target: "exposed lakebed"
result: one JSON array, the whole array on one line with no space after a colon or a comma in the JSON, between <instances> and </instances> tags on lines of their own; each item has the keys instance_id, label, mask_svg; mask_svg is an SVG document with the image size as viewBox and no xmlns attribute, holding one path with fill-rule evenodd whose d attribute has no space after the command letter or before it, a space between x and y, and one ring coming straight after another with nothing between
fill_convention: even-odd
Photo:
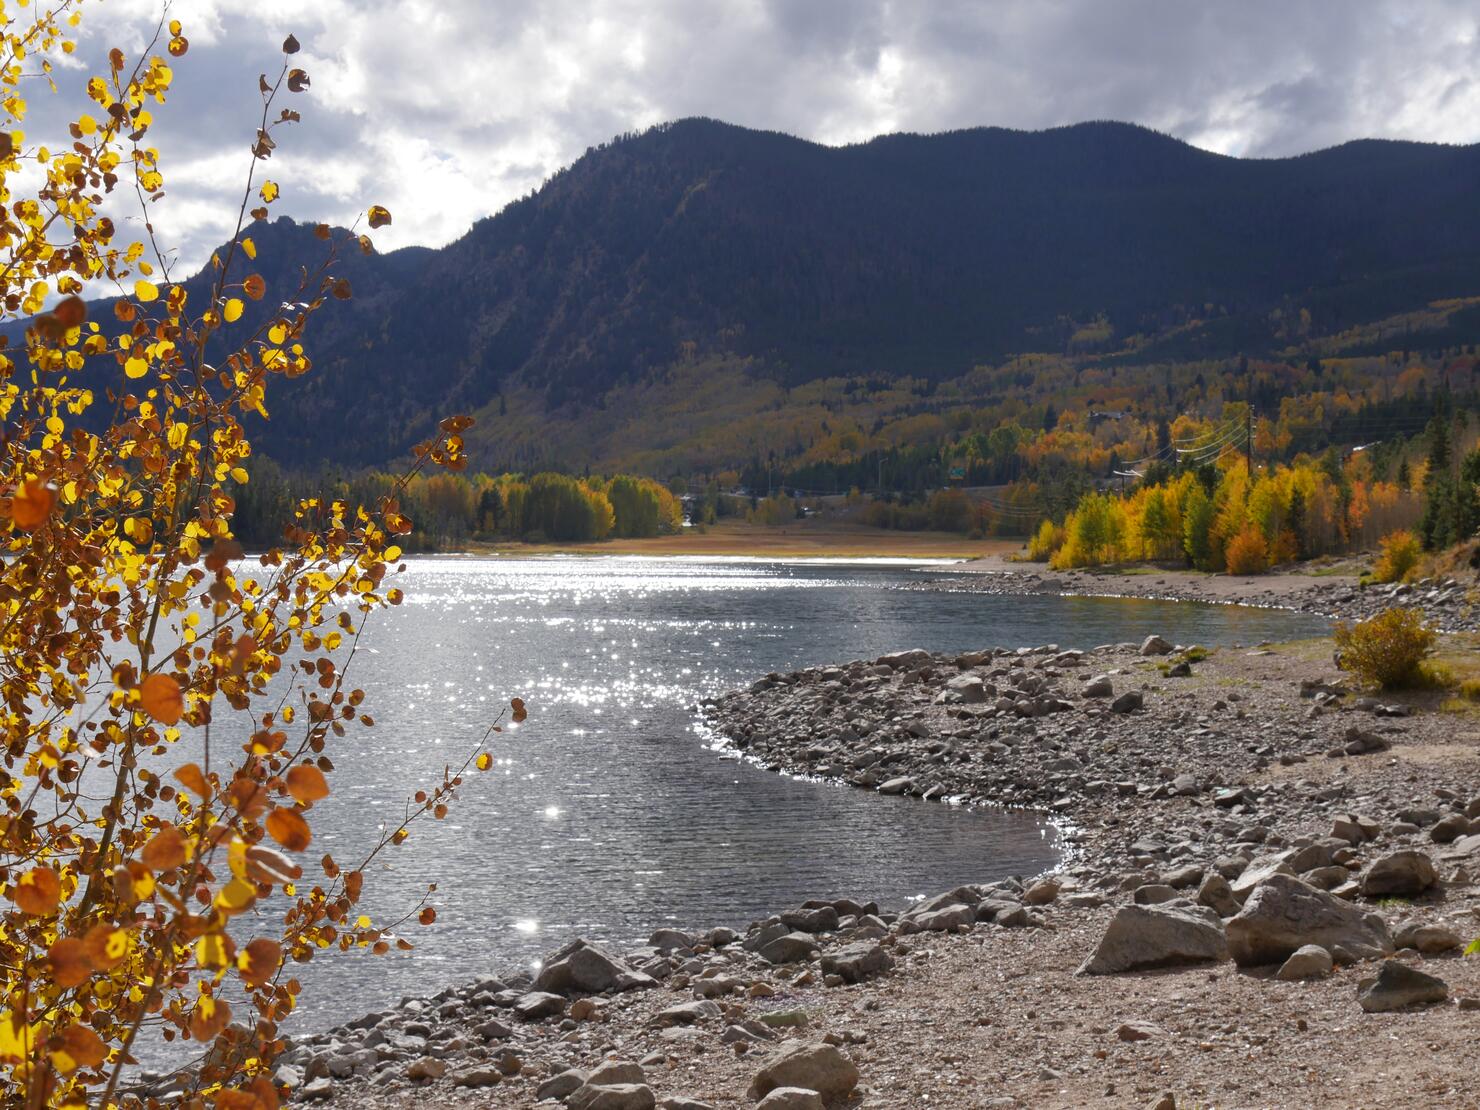
<instances>
[{"instance_id":1,"label":"exposed lakebed","mask_svg":"<svg viewBox=\"0 0 1480 1110\"><path fill-rule=\"evenodd\" d=\"M495 769L471 776L446 821L420 823L409 841L367 874L365 906L381 923L401 916L435 880L436 927L404 926L417 950L384 958L330 954L297 971L307 988L294 1028L319 1028L409 995L531 962L576 935L621 948L660 926L740 925L811 897L845 895L894 905L962 883L1039 872L1056 859L1054 831L1033 815L930 804L777 775L716 752L693 708L700 698L749 684L757 675L919 646L941 651L1048 642L1084 647L1158 632L1186 643L1227 644L1318 634L1326 622L1296 614L1228 607L1080 598L1006 598L900 589L929 571L888 565L590 558L524 559L415 559L400 578L407 604L372 621L352 672L379 724L352 734L336 754L335 795L319 806L314 847L350 864L380 823L398 821L409 793L438 779L445 763L458 763L513 694L528 702L530 721L494 738Z\"/></svg>"}]
</instances>

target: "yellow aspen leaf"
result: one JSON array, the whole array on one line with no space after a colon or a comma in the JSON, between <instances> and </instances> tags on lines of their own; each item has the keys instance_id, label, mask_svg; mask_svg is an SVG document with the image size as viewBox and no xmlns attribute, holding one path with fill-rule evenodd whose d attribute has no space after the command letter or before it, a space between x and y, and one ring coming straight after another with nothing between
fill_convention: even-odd
<instances>
[{"instance_id":1,"label":"yellow aspen leaf","mask_svg":"<svg viewBox=\"0 0 1480 1110\"><path fill-rule=\"evenodd\" d=\"M289 769L286 779L288 792L299 803L311 803L329 796L330 790L324 775L318 768L310 764L299 764Z\"/></svg>"},{"instance_id":2,"label":"yellow aspen leaf","mask_svg":"<svg viewBox=\"0 0 1480 1110\"><path fill-rule=\"evenodd\" d=\"M203 773L198 765L192 762L181 767L173 773L173 777L194 793L203 798L209 797L211 793L210 787Z\"/></svg>"},{"instance_id":3,"label":"yellow aspen leaf","mask_svg":"<svg viewBox=\"0 0 1480 1110\"><path fill-rule=\"evenodd\" d=\"M285 326L280 323L276 323L269 328L268 333L269 342L280 346L286 340L287 332Z\"/></svg>"},{"instance_id":4,"label":"yellow aspen leaf","mask_svg":"<svg viewBox=\"0 0 1480 1110\"><path fill-rule=\"evenodd\" d=\"M230 298L224 304L222 314L227 323L233 323L240 319L244 310L244 302L238 298Z\"/></svg>"},{"instance_id":5,"label":"yellow aspen leaf","mask_svg":"<svg viewBox=\"0 0 1480 1110\"><path fill-rule=\"evenodd\" d=\"M48 953L52 977L57 985L65 989L75 986L84 981L91 975L91 964L88 958L85 944L81 939L73 937L64 937L53 943Z\"/></svg>"},{"instance_id":6,"label":"yellow aspen leaf","mask_svg":"<svg viewBox=\"0 0 1480 1110\"><path fill-rule=\"evenodd\" d=\"M148 361L135 355L126 360L124 368L126 376L131 379L137 379L142 377L148 372Z\"/></svg>"},{"instance_id":7,"label":"yellow aspen leaf","mask_svg":"<svg viewBox=\"0 0 1480 1110\"><path fill-rule=\"evenodd\" d=\"M183 714L184 708L183 693L179 684L173 676L161 673L148 675L139 687L140 705L145 713L166 725L176 725Z\"/></svg>"},{"instance_id":8,"label":"yellow aspen leaf","mask_svg":"<svg viewBox=\"0 0 1480 1110\"><path fill-rule=\"evenodd\" d=\"M46 483L34 478L23 481L11 497L11 518L16 527L24 531L34 531L42 526L51 515L56 501L55 491Z\"/></svg>"},{"instance_id":9,"label":"yellow aspen leaf","mask_svg":"<svg viewBox=\"0 0 1480 1110\"><path fill-rule=\"evenodd\" d=\"M307 823L297 811L277 806L266 818L266 830L273 840L290 851L301 851L307 848L311 840L311 832Z\"/></svg>"},{"instance_id":10,"label":"yellow aspen leaf","mask_svg":"<svg viewBox=\"0 0 1480 1110\"><path fill-rule=\"evenodd\" d=\"M241 912L250 907L256 900L257 895L255 885L243 879L233 877L218 893L215 900L215 905L228 915L233 915Z\"/></svg>"},{"instance_id":11,"label":"yellow aspen leaf","mask_svg":"<svg viewBox=\"0 0 1480 1110\"><path fill-rule=\"evenodd\" d=\"M271 180L267 180L262 184L259 195L264 202L269 204L276 200L280 194L279 186Z\"/></svg>"},{"instance_id":12,"label":"yellow aspen leaf","mask_svg":"<svg viewBox=\"0 0 1480 1110\"><path fill-rule=\"evenodd\" d=\"M236 964L242 979L252 989L257 989L267 982L275 975L282 963L282 949L280 944L268 938L255 938L236 957Z\"/></svg>"},{"instance_id":13,"label":"yellow aspen leaf","mask_svg":"<svg viewBox=\"0 0 1480 1110\"><path fill-rule=\"evenodd\" d=\"M105 1044L94 1031L84 1026L74 1024L67 1027L60 1036L60 1044L51 1051L51 1057L58 1071L67 1074L81 1067L97 1068L106 1060L107 1052Z\"/></svg>"},{"instance_id":14,"label":"yellow aspen leaf","mask_svg":"<svg viewBox=\"0 0 1480 1110\"><path fill-rule=\"evenodd\" d=\"M60 901L60 880L56 871L49 867L37 867L20 876L12 889L11 898L24 913L37 916L48 915L55 911Z\"/></svg>"},{"instance_id":15,"label":"yellow aspen leaf","mask_svg":"<svg viewBox=\"0 0 1480 1110\"><path fill-rule=\"evenodd\" d=\"M11 1010L0 1012L0 1061L19 1062L27 1059L36 1040L37 1030L23 1021L17 1019Z\"/></svg>"},{"instance_id":16,"label":"yellow aspen leaf","mask_svg":"<svg viewBox=\"0 0 1480 1110\"><path fill-rule=\"evenodd\" d=\"M231 961L231 955L228 951L228 947L231 943L229 937L220 933L212 933L201 936L197 941L195 947L195 956L198 966L207 969L214 969L228 966Z\"/></svg>"},{"instance_id":17,"label":"yellow aspen leaf","mask_svg":"<svg viewBox=\"0 0 1480 1110\"><path fill-rule=\"evenodd\" d=\"M368 211L368 224L372 230L392 223L391 213L384 207L377 205L372 205Z\"/></svg>"},{"instance_id":18,"label":"yellow aspen leaf","mask_svg":"<svg viewBox=\"0 0 1480 1110\"><path fill-rule=\"evenodd\" d=\"M486 771L490 769L492 765L492 758L490 754L486 752L481 754L477 757L476 766L479 771Z\"/></svg>"},{"instance_id":19,"label":"yellow aspen leaf","mask_svg":"<svg viewBox=\"0 0 1480 1110\"><path fill-rule=\"evenodd\" d=\"M244 237L241 241L241 246L248 259L254 260L257 256L257 249L254 240L249 237Z\"/></svg>"},{"instance_id":20,"label":"yellow aspen leaf","mask_svg":"<svg viewBox=\"0 0 1480 1110\"><path fill-rule=\"evenodd\" d=\"M143 863L154 872L159 873L173 870L184 864L188 857L187 842L174 824L164 824L146 844L141 856Z\"/></svg>"},{"instance_id":21,"label":"yellow aspen leaf","mask_svg":"<svg viewBox=\"0 0 1480 1110\"><path fill-rule=\"evenodd\" d=\"M149 281L141 279L135 282L134 293L135 298L141 302L147 303L157 300L160 294L157 286Z\"/></svg>"},{"instance_id":22,"label":"yellow aspen leaf","mask_svg":"<svg viewBox=\"0 0 1480 1110\"><path fill-rule=\"evenodd\" d=\"M264 279L258 274L251 274L243 281L243 290L248 297L253 300L259 300L265 295L266 287Z\"/></svg>"}]
</instances>

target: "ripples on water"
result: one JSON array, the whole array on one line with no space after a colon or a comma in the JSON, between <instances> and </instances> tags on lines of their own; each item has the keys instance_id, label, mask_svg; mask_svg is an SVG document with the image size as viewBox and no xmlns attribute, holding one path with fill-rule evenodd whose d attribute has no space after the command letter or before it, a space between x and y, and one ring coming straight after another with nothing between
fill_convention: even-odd
<instances>
[{"instance_id":1,"label":"ripples on water","mask_svg":"<svg viewBox=\"0 0 1480 1110\"><path fill-rule=\"evenodd\" d=\"M329 954L298 971L307 988L292 1028L320 1027L451 983L529 963L576 934L618 945L640 941L656 926L738 925L816 896L850 896L894 905L965 882L1039 871L1053 861L1052 833L1029 815L972 811L782 777L721 754L706 742L692 708L700 698L749 683L759 674L915 647L943 650L1050 642L1079 647L1156 632L1211 644L1313 633L1323 623L1285 613L1136 601L998 597L897 589L925 572L897 566L604 558L415 560L399 581L407 603L371 621L352 671L378 727L353 732L335 750L334 796L316 807L314 858L326 850L348 864L380 825L399 821L408 795L463 759L511 695L526 699L530 721L495 738L493 771L471 775L446 821L418 823L410 840L367 874L365 906L380 922L398 917L436 880L437 925L408 927L417 951L388 957Z\"/></svg>"}]
</instances>

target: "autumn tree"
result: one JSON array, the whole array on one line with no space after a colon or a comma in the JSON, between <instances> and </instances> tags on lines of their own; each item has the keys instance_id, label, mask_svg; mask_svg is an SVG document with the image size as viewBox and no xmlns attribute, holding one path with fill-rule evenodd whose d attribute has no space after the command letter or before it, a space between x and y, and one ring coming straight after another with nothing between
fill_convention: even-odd
<instances>
[{"instance_id":1,"label":"autumn tree","mask_svg":"<svg viewBox=\"0 0 1480 1110\"><path fill-rule=\"evenodd\" d=\"M88 106L50 143L22 130L27 96L66 73L53 59L74 53L77 0L60 0L43 8L0 9L5 55L0 133L0 271L11 344L0 356L0 544L0 666L5 748L0 777L0 964L0 1097L7 1106L76 1107L138 1102L120 1083L140 1034L200 1042L212 1063L191 1075L186 1104L273 1108L279 1100L268 1071L303 986L289 968L325 950L409 946L398 922L374 924L356 912L367 862L407 837L411 820L441 816L463 769L489 763L478 751L410 801L406 820L352 856L312 859L314 806L328 795L341 737L374 724L363 693L349 684L347 666L375 611L398 602L399 538L410 529L397 498L406 478L372 504L311 498L295 505L279 545L248 561L233 536L234 490L250 484L252 458L247 421L267 416L284 383L313 369L303 341L312 316L353 291L334 270L343 250L374 250L368 236L319 228L324 256L292 285L273 289L256 270L251 223L266 218L279 188L261 173L297 110L285 103L310 86L290 36L275 75L265 77L236 231L191 288L176 279L148 218L164 188L164 170L149 134L188 43L178 21L162 27L138 58L114 48L83 86ZM462 468L464 418L448 418L412 467ZM144 239L128 242L112 214L142 204ZM107 319L92 319L84 297L116 296ZM371 207L368 229L390 222L389 212ZM431 922L431 908L411 907L409 921Z\"/></svg>"}]
</instances>

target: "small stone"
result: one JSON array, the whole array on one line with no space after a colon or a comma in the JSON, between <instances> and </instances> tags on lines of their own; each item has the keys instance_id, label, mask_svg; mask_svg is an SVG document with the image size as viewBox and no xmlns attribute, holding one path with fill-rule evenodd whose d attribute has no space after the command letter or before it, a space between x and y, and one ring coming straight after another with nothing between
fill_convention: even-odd
<instances>
[{"instance_id":1,"label":"small stone","mask_svg":"<svg viewBox=\"0 0 1480 1110\"><path fill-rule=\"evenodd\" d=\"M757 1104L756 1110L824 1110L824 1104L821 1097L816 1091L797 1087L775 1088Z\"/></svg>"},{"instance_id":2,"label":"small stone","mask_svg":"<svg viewBox=\"0 0 1480 1110\"><path fill-rule=\"evenodd\" d=\"M1165 1031L1160 1027L1150 1022L1138 1021L1122 1023L1116 1030L1117 1038L1124 1042L1136 1042L1166 1035Z\"/></svg>"},{"instance_id":3,"label":"small stone","mask_svg":"<svg viewBox=\"0 0 1480 1110\"><path fill-rule=\"evenodd\" d=\"M1410 967L1399 960L1386 960L1381 964L1375 980L1366 981L1365 989L1359 988L1359 1002L1363 1010L1370 1012L1386 1012L1414 1005L1426 1005L1445 1001L1448 996L1447 986L1442 980Z\"/></svg>"},{"instance_id":4,"label":"small stone","mask_svg":"<svg viewBox=\"0 0 1480 1110\"><path fill-rule=\"evenodd\" d=\"M455 1073L452 1077L452 1082L455 1087L470 1088L481 1088L495 1085L503 1081L503 1075L497 1069L488 1067L476 1067Z\"/></svg>"},{"instance_id":5,"label":"small stone","mask_svg":"<svg viewBox=\"0 0 1480 1110\"><path fill-rule=\"evenodd\" d=\"M1420 924L1414 923L1401 928L1393 939L1397 948L1412 948L1426 955L1437 955L1459 948L1465 943L1458 933L1447 927L1435 924Z\"/></svg>"},{"instance_id":6,"label":"small stone","mask_svg":"<svg viewBox=\"0 0 1480 1110\"><path fill-rule=\"evenodd\" d=\"M413 1080L432 1080L439 1079L446 1074L447 1066L444 1061L430 1056L423 1056L412 1062L406 1069L406 1078Z\"/></svg>"},{"instance_id":7,"label":"small stone","mask_svg":"<svg viewBox=\"0 0 1480 1110\"><path fill-rule=\"evenodd\" d=\"M1295 981L1324 977L1333 970L1333 960L1329 951L1320 945L1308 944L1298 949L1287 958L1275 976L1280 980Z\"/></svg>"}]
</instances>

